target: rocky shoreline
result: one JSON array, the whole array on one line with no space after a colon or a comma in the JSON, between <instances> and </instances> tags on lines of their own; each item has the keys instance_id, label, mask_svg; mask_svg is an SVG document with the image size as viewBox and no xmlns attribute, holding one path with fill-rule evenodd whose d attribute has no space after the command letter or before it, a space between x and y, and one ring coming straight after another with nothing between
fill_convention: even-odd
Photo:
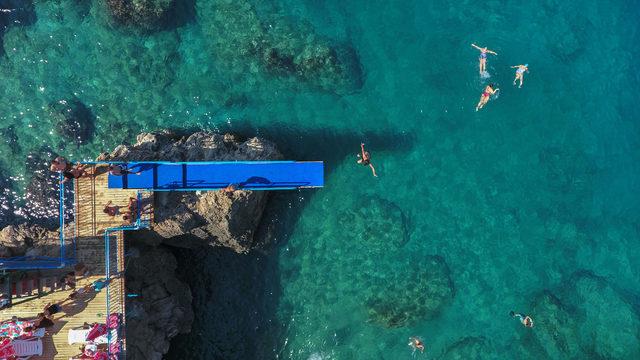
<instances>
[{"instance_id":1,"label":"rocky shoreline","mask_svg":"<svg viewBox=\"0 0 640 360\"><path fill-rule=\"evenodd\" d=\"M245 190L237 190L229 194L217 191L162 193L156 194L154 208L154 226L149 230L131 232L125 235L128 256L126 274L127 291L141 296L127 300L127 335L129 347L127 356L131 359L161 359L169 350L171 339L178 334L190 333L194 315L192 307L192 293L190 287L177 276L178 261L174 253L181 253L176 248L199 249L211 247L225 247L238 254L244 254L259 246L254 238L269 196L268 192L256 192ZM117 146L112 153L103 153L97 159L101 161L151 160L188 161L277 160L283 157L272 142L255 137L243 141L234 135L203 132L181 135L169 132L140 133L135 144ZM8 225L0 231L0 256L41 255L57 256L57 230L37 225ZM47 182L49 177L41 177L40 181ZM48 184L39 184L46 188Z\"/></svg>"}]
</instances>

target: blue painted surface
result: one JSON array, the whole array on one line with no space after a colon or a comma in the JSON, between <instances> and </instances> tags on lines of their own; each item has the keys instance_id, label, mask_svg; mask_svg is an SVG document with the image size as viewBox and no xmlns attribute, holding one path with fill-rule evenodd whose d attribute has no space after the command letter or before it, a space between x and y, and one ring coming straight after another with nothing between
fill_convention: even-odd
<instances>
[{"instance_id":1,"label":"blue painted surface","mask_svg":"<svg viewBox=\"0 0 640 360\"><path fill-rule=\"evenodd\" d=\"M240 189L255 190L292 189L308 187L322 187L324 183L324 162L270 162L257 161L253 162L216 162L194 163L165 163L151 162L131 163L127 164L127 169L134 173L118 176L109 174L108 188L159 190L179 190L186 191L222 189L231 184L236 184Z\"/></svg>"}]
</instances>

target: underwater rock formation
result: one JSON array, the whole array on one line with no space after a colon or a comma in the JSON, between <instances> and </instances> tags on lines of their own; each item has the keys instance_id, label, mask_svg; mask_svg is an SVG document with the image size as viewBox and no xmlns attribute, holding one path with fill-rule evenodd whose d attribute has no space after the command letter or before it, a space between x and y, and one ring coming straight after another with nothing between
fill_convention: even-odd
<instances>
[{"instance_id":1,"label":"underwater rock formation","mask_svg":"<svg viewBox=\"0 0 640 360\"><path fill-rule=\"evenodd\" d=\"M80 100L74 97L70 99L57 101L49 105L50 113L56 125L57 132L67 141L73 142L78 146L90 140L93 136L95 128L94 123L94 116L89 108L83 104ZM64 144L60 146L64 147Z\"/></svg>"},{"instance_id":2,"label":"underwater rock formation","mask_svg":"<svg viewBox=\"0 0 640 360\"><path fill-rule=\"evenodd\" d=\"M231 72L254 71L259 67L274 75L295 77L315 87L340 94L354 92L362 87L364 75L357 53L350 45L336 45L317 35L311 26L303 23L293 25L291 21L283 17L273 16L259 16L251 3L241 0L237 1L217 0L215 6L201 4L198 10L203 29L209 35L209 46L222 61L235 68Z\"/></svg>"},{"instance_id":3,"label":"underwater rock formation","mask_svg":"<svg viewBox=\"0 0 640 360\"><path fill-rule=\"evenodd\" d=\"M532 312L538 330L533 333L541 346L551 359L581 359L588 357L603 359L640 359L640 319L632 304L603 278L597 276L590 272L582 271L573 275L566 286L559 291L560 296L556 297L547 291L536 298Z\"/></svg>"},{"instance_id":4,"label":"underwater rock formation","mask_svg":"<svg viewBox=\"0 0 640 360\"><path fill-rule=\"evenodd\" d=\"M3 38L4 34L8 27L18 24L18 25L27 26L35 23L37 18L34 5L32 0L0 0L0 8L8 10L0 12L0 54L4 54Z\"/></svg>"},{"instance_id":5,"label":"underwater rock formation","mask_svg":"<svg viewBox=\"0 0 640 360\"><path fill-rule=\"evenodd\" d=\"M394 279L387 279L386 286L375 291L373 296L366 301L370 321L377 323L389 328L406 326L423 320L434 318L454 297L454 288L449 269L443 258L438 256L427 256L423 261L409 265L405 272L396 274Z\"/></svg>"},{"instance_id":6,"label":"underwater rock formation","mask_svg":"<svg viewBox=\"0 0 640 360\"><path fill-rule=\"evenodd\" d=\"M566 308L559 299L549 292L545 291L534 300L534 304L532 308L532 313L535 314L536 328L535 334L539 344L551 359L571 359L578 358L582 355L579 343L577 323L574 317Z\"/></svg>"},{"instance_id":7,"label":"underwater rock formation","mask_svg":"<svg viewBox=\"0 0 640 360\"><path fill-rule=\"evenodd\" d=\"M465 337L447 347L443 355L438 359L443 360L472 360L493 359L495 355L492 348L486 338L482 337Z\"/></svg>"},{"instance_id":8,"label":"underwater rock formation","mask_svg":"<svg viewBox=\"0 0 640 360\"><path fill-rule=\"evenodd\" d=\"M169 15L174 5L174 0L107 0L106 3L113 18L121 24L133 26L145 30L157 30L161 28Z\"/></svg>"},{"instance_id":9,"label":"underwater rock formation","mask_svg":"<svg viewBox=\"0 0 640 360\"><path fill-rule=\"evenodd\" d=\"M127 318L126 329L128 341L127 358L132 359L149 359L160 360L169 349L171 339L180 333L189 333L194 316L191 306L192 297L189 286L181 281L176 276L177 262L175 257L166 249L162 247L135 247L137 256L132 256L127 264L126 275L127 280L126 285L128 292L139 296L127 300Z\"/></svg>"},{"instance_id":10,"label":"underwater rock formation","mask_svg":"<svg viewBox=\"0 0 640 360\"><path fill-rule=\"evenodd\" d=\"M352 232L361 235L364 243L369 244L372 240L385 248L390 244L400 247L410 240L409 220L405 214L398 205L390 201L377 196L371 196L362 199L361 202L350 208L345 209L338 218L338 223L347 228L352 228Z\"/></svg>"},{"instance_id":11,"label":"underwater rock formation","mask_svg":"<svg viewBox=\"0 0 640 360\"><path fill-rule=\"evenodd\" d=\"M185 247L196 247L204 244L228 247L239 253L247 252L254 246L253 235L259 223L267 201L268 192L240 190L229 195L215 191L194 193L184 192L157 194L154 217L156 223L152 231L170 245ZM198 132L187 136L179 136L168 133L143 133L138 136L137 143L131 146L120 145L110 154L103 154L99 160L138 160L203 161L250 160L274 160L283 158L273 144L263 139L253 138L242 142L231 135L223 135L206 132Z\"/></svg>"},{"instance_id":12,"label":"underwater rock formation","mask_svg":"<svg viewBox=\"0 0 640 360\"><path fill-rule=\"evenodd\" d=\"M29 223L42 225L48 228L55 228L58 224L59 194L59 175L49 170L49 161L55 157L55 153L47 146L43 146L38 151L32 152L27 156L26 167L31 173L31 177L25 190L24 201L17 210L17 214L25 218Z\"/></svg>"}]
</instances>

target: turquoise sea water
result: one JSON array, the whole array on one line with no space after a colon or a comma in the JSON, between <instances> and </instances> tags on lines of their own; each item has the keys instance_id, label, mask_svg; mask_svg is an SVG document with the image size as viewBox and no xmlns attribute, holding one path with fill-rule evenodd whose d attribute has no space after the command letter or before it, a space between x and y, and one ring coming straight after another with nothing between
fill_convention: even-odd
<instances>
[{"instance_id":1,"label":"turquoise sea water","mask_svg":"<svg viewBox=\"0 0 640 360\"><path fill-rule=\"evenodd\" d=\"M0 145L4 219L22 220L23 206L19 199L31 173L25 166L28 155L53 151L75 158L89 158L135 136L139 131L166 128L228 130L275 139L289 158L327 161L326 187L322 190L276 195L266 215L279 242L270 253L237 258L216 251L195 266L200 271L215 273L221 265L244 271L237 288L216 291L217 273L196 297L197 320L193 334L176 339L170 358L411 359L408 336L421 336L427 348L417 359L539 359L550 358L637 359L640 353L640 250L639 239L640 129L637 102L640 79L637 70L640 5L635 1L568 1L537 0L528 2L275 0L248 1L200 0L182 2L176 23L161 31L142 33L115 24L99 1L0 1L2 7L23 12L0 13L5 29L2 35L0 121L3 139ZM318 39L354 50L362 71L349 74L361 83L340 86L270 71L238 48L264 30L280 45L294 47ZM90 108L96 132L80 144L60 140L50 105L75 98ZM477 51L469 46L473 41L499 53L488 58L489 80L477 77ZM474 109L486 81L498 83L501 95L478 113ZM379 174L379 179L355 162L360 142L366 143ZM522 90L512 86L513 72L508 66L523 63L530 65ZM507 315L510 309L533 315L535 328L527 330ZM214 333L210 324L226 318L233 331Z\"/></svg>"}]
</instances>

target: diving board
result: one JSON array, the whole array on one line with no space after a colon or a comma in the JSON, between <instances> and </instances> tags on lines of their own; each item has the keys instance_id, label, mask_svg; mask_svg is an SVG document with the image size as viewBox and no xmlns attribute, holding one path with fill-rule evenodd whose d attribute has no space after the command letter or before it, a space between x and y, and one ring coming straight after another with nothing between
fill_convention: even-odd
<instances>
[{"instance_id":1,"label":"diving board","mask_svg":"<svg viewBox=\"0 0 640 360\"><path fill-rule=\"evenodd\" d=\"M135 162L120 164L132 173L124 175L108 175L108 189L136 189L160 191L183 191L214 190L221 189L233 184L239 189L254 190L288 190L302 188L315 188L324 186L324 165L322 161L240 161L236 162Z\"/></svg>"}]
</instances>

